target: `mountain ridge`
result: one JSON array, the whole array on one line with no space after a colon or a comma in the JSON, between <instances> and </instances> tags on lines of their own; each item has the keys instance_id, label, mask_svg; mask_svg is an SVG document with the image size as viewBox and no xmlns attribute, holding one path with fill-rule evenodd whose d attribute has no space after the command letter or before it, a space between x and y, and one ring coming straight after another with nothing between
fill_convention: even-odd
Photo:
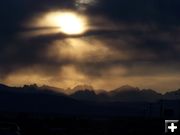
<instances>
[{"instance_id":1,"label":"mountain ridge","mask_svg":"<svg viewBox=\"0 0 180 135\"><path fill-rule=\"evenodd\" d=\"M90 86L86 85L79 85L76 87L73 88L75 89L73 92L69 93L63 92L66 90L59 88L53 87L45 85L39 87L35 84L31 85L25 85L22 87L10 87L3 84L0 84L0 92L7 92L5 91L12 92L32 93L44 93L57 95L66 96L73 99L78 100L88 101L107 102L117 102L121 101L136 102L146 102L144 101L150 102L154 102L159 100L168 99L180 99L180 89L176 90L177 91L168 92L164 94L159 93L154 90L150 89L140 89L137 87L133 87L129 85L125 85L110 91L104 91L96 93L94 88ZM6 90L6 91L4 90L5 88Z\"/></svg>"},{"instance_id":2,"label":"mountain ridge","mask_svg":"<svg viewBox=\"0 0 180 135\"><path fill-rule=\"evenodd\" d=\"M55 92L47 89L42 89L42 87L38 87L37 85L33 85L21 87L9 87L4 85L0 85L0 113L4 113L8 112L13 113L25 113L50 114L62 116L93 116L100 117L113 116L111 117L118 116L122 116L123 117L128 116L132 117L133 116L147 116L149 112L148 109L150 104L159 108L153 108L154 111L157 111L155 115L159 116L161 108L162 98L164 101L171 100L171 101L175 100L170 107L174 105L178 106L180 100L179 91L173 91L173 93L169 93L166 95L159 94L152 90L138 90L133 91L133 90L122 91L114 95L109 94L109 92L96 93L92 90L80 90L75 92L76 96L72 94L69 95L67 94ZM175 92L176 98L172 96Z\"/></svg>"}]
</instances>

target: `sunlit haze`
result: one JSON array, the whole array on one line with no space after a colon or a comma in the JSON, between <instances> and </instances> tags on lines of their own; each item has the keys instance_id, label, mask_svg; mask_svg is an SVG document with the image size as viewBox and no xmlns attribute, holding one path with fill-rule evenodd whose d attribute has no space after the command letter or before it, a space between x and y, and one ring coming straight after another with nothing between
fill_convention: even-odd
<instances>
[{"instance_id":1,"label":"sunlit haze","mask_svg":"<svg viewBox=\"0 0 180 135\"><path fill-rule=\"evenodd\" d=\"M2 13L1 24L2 28L0 32L1 36L0 43L0 83L12 86L22 86L26 84L36 84L39 86L46 85L63 88L73 87L80 84L92 85L96 89L101 89L109 91L127 84L135 87L151 89L163 93L169 91L180 89L180 39L178 38L180 33L179 16L178 12L179 8L177 2L157 1L153 1L113 0L44 0L37 1L29 0L25 1L21 0L13 0L12 4L7 3L9 11L5 12L2 7ZM175 9L168 8L170 2Z\"/></svg>"}]
</instances>

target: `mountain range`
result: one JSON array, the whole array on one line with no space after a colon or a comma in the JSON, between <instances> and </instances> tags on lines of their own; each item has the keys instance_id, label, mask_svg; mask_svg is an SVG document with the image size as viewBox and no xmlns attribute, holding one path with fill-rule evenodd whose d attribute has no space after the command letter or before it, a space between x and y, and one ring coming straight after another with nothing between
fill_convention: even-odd
<instances>
[{"instance_id":1,"label":"mountain range","mask_svg":"<svg viewBox=\"0 0 180 135\"><path fill-rule=\"evenodd\" d=\"M173 100L180 99L180 90L172 91L173 92L168 92L164 94L159 93L154 90L150 89L142 89L142 90L136 87L128 86L130 85L126 85L124 86L123 86L114 90L107 92L108 91L104 91L97 93L93 90L87 90L89 89L84 90L81 90L77 91L70 95L72 98L80 100L91 101L97 101L104 102L102 101L109 102L117 102L121 101L128 102L155 102L159 100L166 100L170 99Z\"/></svg>"},{"instance_id":2,"label":"mountain range","mask_svg":"<svg viewBox=\"0 0 180 135\"><path fill-rule=\"evenodd\" d=\"M180 99L180 89L163 94L159 93L154 90L150 89L139 89L138 87L134 87L127 85L125 85L116 89L109 91L101 90L103 91L96 92L92 86L86 85L79 85L75 87L72 89L65 89L48 86L44 85L44 86L39 87L35 84L31 85L25 85L22 87L9 87L5 85L1 84L0 85L0 93L8 93L6 92L16 93L37 94L46 94L51 95L62 96L81 101L89 101L108 102L117 102L121 101L130 102L155 102L159 100L173 100Z\"/></svg>"},{"instance_id":3,"label":"mountain range","mask_svg":"<svg viewBox=\"0 0 180 135\"><path fill-rule=\"evenodd\" d=\"M54 113L64 115L93 115L97 116L110 115L127 116L125 115L131 116L136 115L136 116L140 115L144 115L150 103L151 104L155 104L162 100L180 100L180 90L170 92L163 94L158 93L154 90L146 89L140 90L139 88L126 85L114 90L107 92L108 91L103 91L96 93L93 88L88 86L88 88L91 88L90 90L83 86L81 91L81 86L75 87L78 88L74 92L67 94L68 93L59 92L59 90L65 91L62 89L46 86L39 87L36 85L26 85L22 87L9 87L0 83L0 112L17 112L40 113Z\"/></svg>"}]
</instances>

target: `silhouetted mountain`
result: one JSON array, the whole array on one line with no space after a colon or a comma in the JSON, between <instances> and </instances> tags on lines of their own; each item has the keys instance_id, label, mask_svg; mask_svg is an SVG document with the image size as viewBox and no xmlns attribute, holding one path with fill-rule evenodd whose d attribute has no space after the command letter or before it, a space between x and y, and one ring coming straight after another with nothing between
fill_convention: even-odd
<instances>
[{"instance_id":1,"label":"silhouetted mountain","mask_svg":"<svg viewBox=\"0 0 180 135\"><path fill-rule=\"evenodd\" d=\"M90 90L90 91L93 91L95 89L92 86L89 85L77 85L77 86L75 86L74 88L60 89L60 90L58 90L58 91L63 91L65 93L69 95L70 94L71 95L71 94L74 94L75 92L77 92L77 91L85 91L85 90ZM57 87L56 89L58 89ZM54 88L55 89L55 88ZM57 91L57 90L56 91Z\"/></svg>"},{"instance_id":2,"label":"silhouetted mountain","mask_svg":"<svg viewBox=\"0 0 180 135\"><path fill-rule=\"evenodd\" d=\"M46 85L42 85L44 86L40 87L40 89L44 90L44 89L53 91L62 93L63 91L64 93L64 89L50 86Z\"/></svg>"},{"instance_id":3,"label":"silhouetted mountain","mask_svg":"<svg viewBox=\"0 0 180 135\"><path fill-rule=\"evenodd\" d=\"M140 90L140 89L128 86L124 86L120 88L110 92L102 92L97 94L92 90L81 90L74 93L75 94L68 95L50 90L46 87L39 87L35 85L26 85L23 87L17 88L19 87L9 87L4 85L0 85L0 112L6 112L41 113L53 113L61 115L67 115L69 116L78 115L99 116L142 116L146 116L148 112L149 104L148 102L154 102L156 107L152 109L155 110L159 117L161 104L157 101L163 97L167 96L173 99L175 95L179 95L179 91L180 90L165 94L164 96L152 90Z\"/></svg>"},{"instance_id":4,"label":"silhouetted mountain","mask_svg":"<svg viewBox=\"0 0 180 135\"><path fill-rule=\"evenodd\" d=\"M89 101L96 101L98 97L97 97L96 93L92 90L79 90L81 91L77 91L71 95L70 96L75 99Z\"/></svg>"},{"instance_id":5,"label":"silhouetted mountain","mask_svg":"<svg viewBox=\"0 0 180 135\"><path fill-rule=\"evenodd\" d=\"M7 86L3 84L0 84L0 89L7 88Z\"/></svg>"},{"instance_id":6,"label":"silhouetted mountain","mask_svg":"<svg viewBox=\"0 0 180 135\"><path fill-rule=\"evenodd\" d=\"M0 90L0 111L3 112L25 112L32 113L37 112L50 113L71 114L76 113L82 112L76 109L78 108L86 107L83 105L84 104L69 97L64 94L59 93L48 90L44 90L40 89L35 85L27 85L22 88L20 88L6 87L1 85Z\"/></svg>"},{"instance_id":7,"label":"silhouetted mountain","mask_svg":"<svg viewBox=\"0 0 180 135\"><path fill-rule=\"evenodd\" d=\"M92 86L88 85L79 85L75 86L72 90L75 92L77 91L88 90L94 90L94 88Z\"/></svg>"},{"instance_id":8,"label":"silhouetted mountain","mask_svg":"<svg viewBox=\"0 0 180 135\"><path fill-rule=\"evenodd\" d=\"M180 90L169 92L168 92L163 95L159 93L158 93L154 90L148 89L144 89L140 90L139 88L130 86L128 85L123 86L114 90L108 91L110 92L104 91L103 91L96 93L92 86L84 85L79 85L73 88L72 91L75 91L73 92L68 97L67 93L69 92L64 93L65 90L60 88L52 87L44 85L45 86L39 87L35 84L31 85L25 85L25 86L21 88L15 87L9 87L5 85L1 84L0 85L0 92L3 93L1 92L24 93L38 93L59 95L64 96L78 100L89 101L108 102L119 102L123 101L132 102L154 102L163 99L180 99Z\"/></svg>"},{"instance_id":9,"label":"silhouetted mountain","mask_svg":"<svg viewBox=\"0 0 180 135\"><path fill-rule=\"evenodd\" d=\"M154 102L162 98L162 95L152 90L140 90L139 88L126 85L114 90L109 93L111 98L111 101L125 101L138 102L142 101L140 102Z\"/></svg>"},{"instance_id":10,"label":"silhouetted mountain","mask_svg":"<svg viewBox=\"0 0 180 135\"><path fill-rule=\"evenodd\" d=\"M60 94L65 96L66 94L64 91L64 89L54 87L43 85L43 86L38 88L38 90L44 93L46 93L58 95Z\"/></svg>"},{"instance_id":11,"label":"silhouetted mountain","mask_svg":"<svg viewBox=\"0 0 180 135\"><path fill-rule=\"evenodd\" d=\"M180 88L179 90L170 92L167 92L164 96L165 99L180 99Z\"/></svg>"},{"instance_id":12,"label":"silhouetted mountain","mask_svg":"<svg viewBox=\"0 0 180 135\"><path fill-rule=\"evenodd\" d=\"M78 91L71 95L72 98L80 100L91 101L108 102L142 102L154 102L159 100L163 97L162 96L161 94L156 92L152 90L141 90L138 88L127 85L126 85L114 90L113 90L109 92L101 92L97 94L93 91L92 90Z\"/></svg>"},{"instance_id":13,"label":"silhouetted mountain","mask_svg":"<svg viewBox=\"0 0 180 135\"><path fill-rule=\"evenodd\" d=\"M133 87L128 85L125 85L121 87L116 89L109 92L109 94L114 95L116 95L120 93L127 92L137 92L141 90L138 88Z\"/></svg>"},{"instance_id":14,"label":"silhouetted mountain","mask_svg":"<svg viewBox=\"0 0 180 135\"><path fill-rule=\"evenodd\" d=\"M131 86L127 85L126 85L124 86L123 86L114 90L113 90L109 92L111 102L112 101L137 101L143 99L140 97L140 93L141 93L139 89L140 88L135 88Z\"/></svg>"}]
</instances>

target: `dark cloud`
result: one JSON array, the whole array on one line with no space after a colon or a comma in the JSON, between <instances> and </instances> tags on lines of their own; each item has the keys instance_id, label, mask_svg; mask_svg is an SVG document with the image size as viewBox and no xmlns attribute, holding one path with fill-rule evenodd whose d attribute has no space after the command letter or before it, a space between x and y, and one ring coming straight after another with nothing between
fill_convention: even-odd
<instances>
[{"instance_id":1,"label":"dark cloud","mask_svg":"<svg viewBox=\"0 0 180 135\"><path fill-rule=\"evenodd\" d=\"M101 0L98 5L97 5L93 7L89 11L89 13L103 15L111 19L116 21L135 22L142 22L149 23L156 22L162 24L179 24L180 19L179 18L179 14L180 8L179 10L180 2L177 0L170 1L168 0L135 0L137 1L131 0Z\"/></svg>"},{"instance_id":2,"label":"dark cloud","mask_svg":"<svg viewBox=\"0 0 180 135\"><path fill-rule=\"evenodd\" d=\"M22 69L33 67L35 66L48 76L52 75L56 75L61 68L67 65L74 65L78 71L92 78L104 77L108 70L114 70L112 69L118 67L128 70L121 75L121 77L148 76L174 75L179 74L180 60L180 49L179 45L180 23L179 10L180 2L177 0L107 0L100 0L95 5L91 5L88 9L82 12L90 17L89 22L93 29L89 30L82 35L70 36L61 33L31 36L24 38L28 32L34 32L49 29L57 29L55 28L27 28L23 27L24 23L31 18L48 11L66 9L77 10L72 0L55 0L51 1L47 0L2 0L0 6L0 15L1 19L0 32L0 78L5 78L12 73ZM54 41L69 39L67 38L80 39L89 42L96 40L102 43L103 47L107 48L110 54L106 54L102 59L96 58L97 55L93 55L87 54L90 60L84 61L76 61L75 58L60 58L55 50L53 56L48 56L47 53ZM97 46L96 44L92 44L92 46Z\"/></svg>"},{"instance_id":3,"label":"dark cloud","mask_svg":"<svg viewBox=\"0 0 180 135\"><path fill-rule=\"evenodd\" d=\"M23 68L24 67L33 65L39 63L37 64L49 63L47 59L45 61L45 57L44 54L49 42L52 42L52 36L54 40L55 39L56 39L53 34L47 37L41 37L31 38L25 41L26 40L19 39L17 38L19 33L25 31L31 31L22 27L26 20L46 11L53 9L62 9L67 8L69 9L73 7L72 1L70 0L62 1L64 0L56 0L52 1L46 0L26 0L28 1L20 0L2 0L0 6L0 17L1 19L0 32L0 75L1 77L14 70ZM62 38L62 35L58 36Z\"/></svg>"}]
</instances>

